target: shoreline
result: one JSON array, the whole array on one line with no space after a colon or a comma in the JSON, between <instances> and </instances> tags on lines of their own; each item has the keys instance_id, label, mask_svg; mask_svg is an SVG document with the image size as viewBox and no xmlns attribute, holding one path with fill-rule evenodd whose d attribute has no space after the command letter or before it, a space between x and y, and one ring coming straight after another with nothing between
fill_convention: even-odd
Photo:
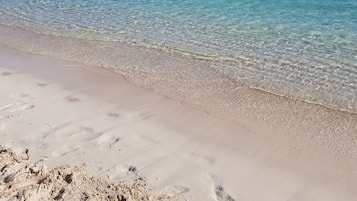
<instances>
[{"instance_id":1,"label":"shoreline","mask_svg":"<svg viewBox=\"0 0 357 201\"><path fill-rule=\"evenodd\" d=\"M17 28L14 33L7 29L2 29L0 35L5 37L0 42L0 46L13 48L27 52L51 56L80 63L91 68L101 67L125 77L130 82L138 86L168 97L185 105L205 111L216 117L230 121L249 128L252 121L267 127L282 136L298 141L297 144L302 145L307 141L312 144L328 151L341 158L349 157L353 161L357 160L357 115L328 108L328 107L292 99L249 87L231 78L204 62L196 62L165 54L145 48L138 49L119 43L109 47L107 43L98 41L95 47L89 41L47 36L40 37L36 34L25 33ZM100 58L103 56L109 58L106 62ZM206 70L208 68L207 74L200 74Z\"/></svg>"},{"instance_id":2,"label":"shoreline","mask_svg":"<svg viewBox=\"0 0 357 201\"><path fill-rule=\"evenodd\" d=\"M183 70L188 72L176 72L179 77L186 76L193 73L201 73L186 67L191 66L204 70L208 70L206 76L216 79L226 79L227 85L234 85L238 88L248 88L253 91L257 90L270 96L277 96L291 100L316 105L339 112L346 113L357 116L357 106L345 99L337 100L329 97L329 91L314 91L296 83L287 83L290 87L295 88L294 92L285 88L274 82L263 79L254 81L252 77L256 76L256 72L250 75L236 67L241 65L240 63L249 62L245 65L258 65L260 61L252 62L257 58L245 58L244 56L236 61L232 58L228 58L202 54L196 54L190 51L186 52L182 50L159 45L149 45L144 43L134 42L113 41L99 40L92 38L87 39L78 37L62 35L51 35L48 33L42 33L22 27L0 24L0 36L5 39L0 41L3 46L8 47L35 54L46 55L95 67L101 67L109 69L131 79L131 82L142 87L151 87L159 93L170 97L176 100L182 99L185 94L176 94L168 88L161 89L160 87L146 86L156 81L151 79L163 79L160 77L155 77L155 73L167 74L173 71L178 71ZM309 66L313 64L300 61L296 61L290 65L294 65L299 70L299 65L303 65ZM278 67L285 64L280 64L279 61L270 61L271 65ZM189 100L184 103L193 106L194 100ZM194 83L190 83L186 80L183 84L191 86ZM201 84L207 84L208 80L201 80ZM268 74L264 68L260 66L260 70ZM226 66L226 69L219 69L220 65ZM131 54L141 59L131 58ZM209 108L199 108L204 110L209 111ZM351 98L354 94L349 91ZM318 72L322 69L314 69ZM217 113L214 110L209 112ZM165 80L165 82L170 82L170 80ZM176 80L175 81L182 82L182 80ZM174 94L166 93L169 91Z\"/></svg>"},{"instance_id":3,"label":"shoreline","mask_svg":"<svg viewBox=\"0 0 357 201\"><path fill-rule=\"evenodd\" d=\"M302 114L306 121L293 123L298 127L283 136L275 130L285 131L284 126L292 125L266 124L273 122L275 115L269 117L263 125L257 113L246 114L249 110L240 110L241 117L232 122L214 117L201 110L185 106L180 103L146 89L135 86L116 74L104 69L91 67L46 56L37 55L10 49L0 48L0 55L0 106L0 137L1 145L11 148L18 152L29 149L30 158L35 161L42 159L51 167L66 164L75 165L79 163L87 163L91 173L99 177L107 177L113 180L126 178L128 169L132 166L154 186L168 193L181 193L187 200L221 200L216 191L217 187L222 187L222 194L235 200L267 201L302 200L312 201L337 200L352 201L357 196L354 188L357 184L355 149L356 136L352 135L355 127L356 118L330 112L322 108L313 111L320 111L319 123L314 126L317 117L291 111L280 118L294 118L297 122ZM264 109L262 102L258 102L259 112L274 111L282 114L290 109L288 105L275 102L266 102L273 107ZM306 129L323 132L332 129L342 129L316 135L313 140ZM331 133L342 133L343 135L330 136ZM252 122L253 115L259 118ZM294 102L296 107L303 103ZM349 124L345 120L350 121L349 127L341 127ZM333 149L326 149L325 143ZM317 146L315 140L322 144ZM340 119L345 121L341 126Z\"/></svg>"}]
</instances>

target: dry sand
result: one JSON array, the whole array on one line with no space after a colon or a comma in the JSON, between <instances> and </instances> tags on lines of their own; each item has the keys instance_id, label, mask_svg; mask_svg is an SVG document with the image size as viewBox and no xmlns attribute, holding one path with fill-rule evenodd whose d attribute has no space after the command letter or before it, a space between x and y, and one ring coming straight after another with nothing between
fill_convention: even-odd
<instances>
[{"instance_id":1,"label":"dry sand","mask_svg":"<svg viewBox=\"0 0 357 201\"><path fill-rule=\"evenodd\" d=\"M131 180L121 181L114 182L114 181L109 182L103 179L89 176L84 166L62 166L51 169L47 169L44 165L42 160L35 162L30 162L27 152L20 156L16 155L13 151L0 147L0 200L27 201L67 200L79 201L100 200L120 201L139 200L179 200L178 196L162 195L153 195L144 178L137 175L132 171L133 177Z\"/></svg>"},{"instance_id":2,"label":"dry sand","mask_svg":"<svg viewBox=\"0 0 357 201\"><path fill-rule=\"evenodd\" d=\"M355 160L336 159L334 155L308 143L302 144L276 134L270 129L252 122L249 127L216 118L202 111L184 106L179 103L128 83L125 79L108 71L48 57L30 54L7 49L0 49L0 145L11 149L20 156L16 157L11 151L1 148L1 187L0 200L23 199L30 196L32 200L40 199L47 200L56 198L64 200L83 200L83 192L92 195L117 197L134 190L146 200L160 198L155 196L167 196L171 199L206 201L212 200L263 201L355 201L357 197L357 164ZM148 178L137 184L137 188L126 189L141 177ZM66 179L67 175L74 175L73 182L68 183ZM107 198L93 197L94 200L104 200ZM9 190L9 185L14 186L15 190ZM84 163L88 169L88 174L82 164ZM57 178L50 181L42 178ZM147 188L141 184L149 183Z\"/></svg>"}]
</instances>

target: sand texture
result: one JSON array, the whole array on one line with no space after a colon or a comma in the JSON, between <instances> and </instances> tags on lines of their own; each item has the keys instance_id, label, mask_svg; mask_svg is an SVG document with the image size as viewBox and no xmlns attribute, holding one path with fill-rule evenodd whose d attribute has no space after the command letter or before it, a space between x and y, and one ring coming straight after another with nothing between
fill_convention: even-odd
<instances>
[{"instance_id":1,"label":"sand texture","mask_svg":"<svg viewBox=\"0 0 357 201\"><path fill-rule=\"evenodd\" d=\"M0 200L148 200L173 200L177 199L199 201L357 201L357 161L351 156L356 156L355 147L337 143L344 142L352 146L357 139L352 134L348 137L334 135L339 141L328 140L322 132L312 137L296 127L296 134L298 140L278 134L272 129L261 124L257 121L233 122L215 117L201 110L192 108L143 88L135 86L122 77L107 70L82 65L45 56L36 55L3 48L0 53L0 143L3 147L1 151L1 185ZM318 140L342 147L347 154L340 155L314 145ZM351 124L349 130L355 128L356 116L346 117ZM301 127L313 126L308 123L318 121L312 118L311 122L308 118ZM329 132L333 133L333 123L331 128Z\"/></svg>"},{"instance_id":2,"label":"sand texture","mask_svg":"<svg viewBox=\"0 0 357 201\"><path fill-rule=\"evenodd\" d=\"M132 181L110 182L89 175L84 166L64 166L48 169L44 166L43 161L38 161L34 163L29 161L29 157L25 152L23 157L17 155L11 150L0 147L0 200L37 201L44 200L68 200L79 201L102 200L119 201L142 200L178 200L177 196L163 195L153 195L146 182L142 177L136 175L132 171L133 177Z\"/></svg>"}]
</instances>

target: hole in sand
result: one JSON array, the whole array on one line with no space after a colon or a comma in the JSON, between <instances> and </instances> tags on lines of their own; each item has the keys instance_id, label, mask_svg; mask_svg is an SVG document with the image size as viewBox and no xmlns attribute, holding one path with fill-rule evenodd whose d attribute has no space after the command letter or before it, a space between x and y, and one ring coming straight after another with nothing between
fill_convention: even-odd
<instances>
[{"instance_id":1,"label":"hole in sand","mask_svg":"<svg viewBox=\"0 0 357 201\"><path fill-rule=\"evenodd\" d=\"M81 200L83 201L87 201L89 199L89 195L85 192L84 191L81 197Z\"/></svg>"},{"instance_id":2,"label":"hole in sand","mask_svg":"<svg viewBox=\"0 0 357 201\"><path fill-rule=\"evenodd\" d=\"M136 172L137 170L138 169L134 166L130 166L128 170L131 172Z\"/></svg>"},{"instance_id":3,"label":"hole in sand","mask_svg":"<svg viewBox=\"0 0 357 201\"><path fill-rule=\"evenodd\" d=\"M53 199L55 200L59 200L63 198L63 193L64 195L65 189L63 188L59 191L58 195Z\"/></svg>"},{"instance_id":4,"label":"hole in sand","mask_svg":"<svg viewBox=\"0 0 357 201\"><path fill-rule=\"evenodd\" d=\"M67 175L66 175L64 179L69 185L73 180L73 174L72 173Z\"/></svg>"}]
</instances>

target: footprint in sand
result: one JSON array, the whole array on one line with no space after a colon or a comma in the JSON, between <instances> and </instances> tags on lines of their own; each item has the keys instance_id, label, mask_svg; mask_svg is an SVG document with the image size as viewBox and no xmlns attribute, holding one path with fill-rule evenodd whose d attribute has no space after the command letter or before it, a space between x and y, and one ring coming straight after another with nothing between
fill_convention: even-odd
<instances>
[{"instance_id":1,"label":"footprint in sand","mask_svg":"<svg viewBox=\"0 0 357 201\"><path fill-rule=\"evenodd\" d=\"M66 96L65 99L69 102L73 103L78 102L80 102L80 99L76 97L68 96Z\"/></svg>"},{"instance_id":2,"label":"footprint in sand","mask_svg":"<svg viewBox=\"0 0 357 201\"><path fill-rule=\"evenodd\" d=\"M126 115L125 117L128 123L137 123L148 119L151 118L152 114L151 113L147 113L138 111L139 112L133 112Z\"/></svg>"},{"instance_id":3,"label":"footprint in sand","mask_svg":"<svg viewBox=\"0 0 357 201\"><path fill-rule=\"evenodd\" d=\"M190 189L184 186L175 185L173 186L166 186L166 187L162 189L162 196L164 198L172 198L174 200L175 198L179 198L183 196L185 194L191 191L190 190ZM158 196L159 199L161 196Z\"/></svg>"},{"instance_id":4,"label":"footprint in sand","mask_svg":"<svg viewBox=\"0 0 357 201\"><path fill-rule=\"evenodd\" d=\"M80 150L80 147L79 146L68 144L70 145L65 145L60 147L52 152L52 156L57 157L61 156L65 156L72 153L76 152Z\"/></svg>"},{"instance_id":5,"label":"footprint in sand","mask_svg":"<svg viewBox=\"0 0 357 201\"><path fill-rule=\"evenodd\" d=\"M52 138L62 138L61 144L52 152L52 156L65 156L74 152L81 153L81 147L85 146L91 143L102 136L104 132L98 132L94 129L90 127L81 126L77 126L70 123L66 123L49 129L48 131L43 134L43 140L45 137L50 138L46 140L48 141Z\"/></svg>"},{"instance_id":6,"label":"footprint in sand","mask_svg":"<svg viewBox=\"0 0 357 201\"><path fill-rule=\"evenodd\" d=\"M109 149L111 149L113 145L117 143L118 141L119 143L120 138L114 137L113 137L108 141L109 145Z\"/></svg>"},{"instance_id":7,"label":"footprint in sand","mask_svg":"<svg viewBox=\"0 0 357 201\"><path fill-rule=\"evenodd\" d=\"M219 185L215 186L215 193L217 200L218 201L235 201L231 196L224 191L224 187Z\"/></svg>"},{"instance_id":8,"label":"footprint in sand","mask_svg":"<svg viewBox=\"0 0 357 201\"><path fill-rule=\"evenodd\" d=\"M107 114L108 117L116 118L120 117L120 114L112 112L108 113Z\"/></svg>"},{"instance_id":9,"label":"footprint in sand","mask_svg":"<svg viewBox=\"0 0 357 201\"><path fill-rule=\"evenodd\" d=\"M28 94L24 94L20 93L21 94L11 94L10 97L13 98L24 100L30 100L34 99L34 97Z\"/></svg>"},{"instance_id":10,"label":"footprint in sand","mask_svg":"<svg viewBox=\"0 0 357 201\"><path fill-rule=\"evenodd\" d=\"M114 148L115 144L119 142L120 141L120 137L110 136L103 135L99 137L98 141L97 141L101 148L106 149L110 149Z\"/></svg>"},{"instance_id":11,"label":"footprint in sand","mask_svg":"<svg viewBox=\"0 0 357 201\"><path fill-rule=\"evenodd\" d=\"M0 122L0 131L1 131L5 130L6 126L5 124Z\"/></svg>"},{"instance_id":12,"label":"footprint in sand","mask_svg":"<svg viewBox=\"0 0 357 201\"><path fill-rule=\"evenodd\" d=\"M58 155L56 155L56 152L54 152L54 155L58 156L65 156L72 153L79 151L81 149L78 147L70 149L67 151L65 151L61 153Z\"/></svg>"},{"instance_id":13,"label":"footprint in sand","mask_svg":"<svg viewBox=\"0 0 357 201\"><path fill-rule=\"evenodd\" d=\"M15 103L11 104L5 105L1 107L0 108L0 112L9 112L13 113L14 112L26 110L30 110L34 108L35 106L31 104L21 103Z\"/></svg>"},{"instance_id":14,"label":"footprint in sand","mask_svg":"<svg viewBox=\"0 0 357 201\"><path fill-rule=\"evenodd\" d=\"M184 156L189 159L195 162L196 163L197 163L207 166L205 165L209 166L215 163L215 159L211 157L201 154L194 152L189 152L191 153L186 153Z\"/></svg>"},{"instance_id":15,"label":"footprint in sand","mask_svg":"<svg viewBox=\"0 0 357 201\"><path fill-rule=\"evenodd\" d=\"M12 73L5 71L0 74L3 76L7 76L12 75Z\"/></svg>"},{"instance_id":16,"label":"footprint in sand","mask_svg":"<svg viewBox=\"0 0 357 201\"><path fill-rule=\"evenodd\" d=\"M4 118L8 119L13 117L16 116L20 116L22 111L31 110L36 107L35 106L35 105L24 103L14 103L12 104L5 105L0 107L0 118Z\"/></svg>"},{"instance_id":17,"label":"footprint in sand","mask_svg":"<svg viewBox=\"0 0 357 201\"><path fill-rule=\"evenodd\" d=\"M37 86L44 87L48 85L44 83L38 83Z\"/></svg>"},{"instance_id":18,"label":"footprint in sand","mask_svg":"<svg viewBox=\"0 0 357 201\"><path fill-rule=\"evenodd\" d=\"M213 180L214 186L214 192L216 199L216 201L235 201L225 190L223 186L222 184L221 186L222 181L221 183L219 176L218 178L217 175L210 175Z\"/></svg>"}]
</instances>

